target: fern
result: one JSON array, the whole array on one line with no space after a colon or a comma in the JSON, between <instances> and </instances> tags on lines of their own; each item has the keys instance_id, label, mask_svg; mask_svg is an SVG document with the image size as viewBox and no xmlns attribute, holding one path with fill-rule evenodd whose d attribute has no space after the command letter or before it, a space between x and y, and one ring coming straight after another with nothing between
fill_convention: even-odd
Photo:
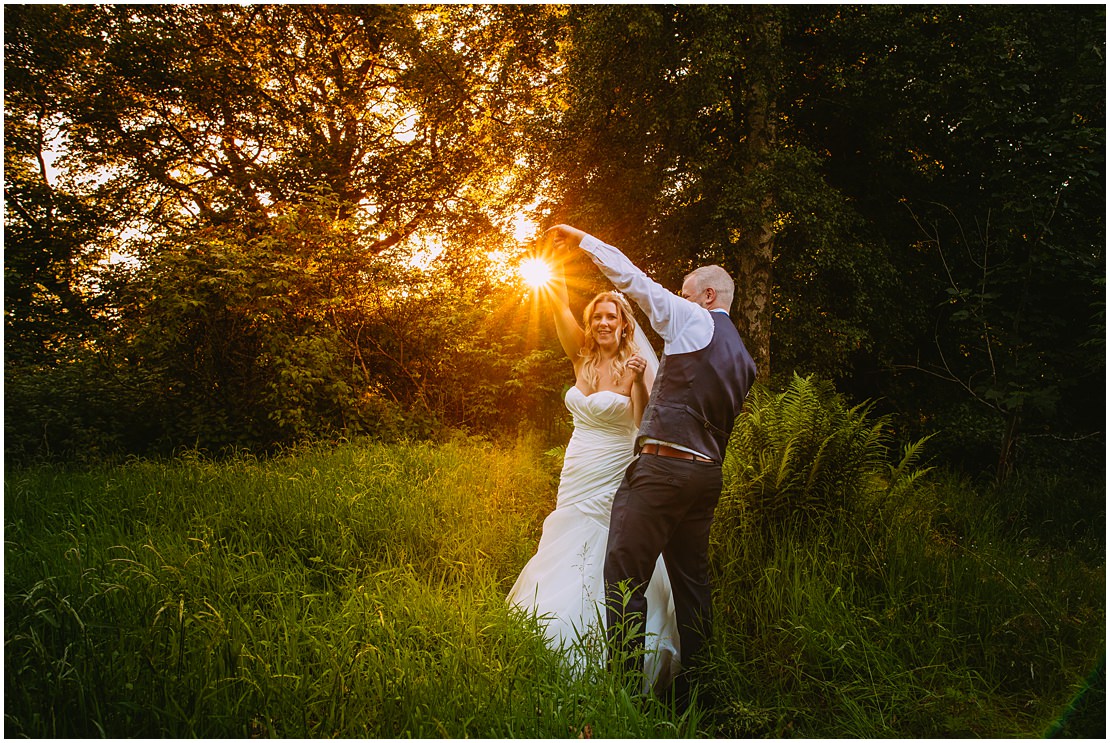
<instances>
[{"instance_id":1,"label":"fern","mask_svg":"<svg viewBox=\"0 0 1110 743\"><path fill-rule=\"evenodd\" d=\"M733 431L724 474L724 488L718 518L726 529L754 528L766 534L780 533L785 529L807 531L839 523L843 517L880 495L884 499L897 498L928 470L916 469L926 439L907 444L897 465L887 464L893 444L888 417L872 417L872 403L849 406L829 381L795 375L787 387L778 394L764 387L755 388Z\"/></svg>"}]
</instances>

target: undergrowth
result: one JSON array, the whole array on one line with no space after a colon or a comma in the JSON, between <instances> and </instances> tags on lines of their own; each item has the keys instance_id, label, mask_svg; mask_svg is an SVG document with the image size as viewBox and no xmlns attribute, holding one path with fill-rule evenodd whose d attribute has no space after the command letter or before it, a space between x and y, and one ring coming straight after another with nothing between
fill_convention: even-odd
<instances>
[{"instance_id":1,"label":"undergrowth","mask_svg":"<svg viewBox=\"0 0 1110 743\"><path fill-rule=\"evenodd\" d=\"M886 421L844 405L829 388L798 379L783 395L758 393L736 434L713 534L716 624L695 704L684 714L659 701L636 698L602 668L577 676L543 642L533 620L507 607L504 596L535 547L555 493L559 458L529 438L496 445L476 439L390 445L362 442L296 451L266 461L244 456L218 462L195 456L92 468L37 467L7 471L5 482L5 734L9 737L920 737L1097 734L1099 667L1104 654L1104 560L1095 530L1079 532L1073 541L1041 538L1015 510L1037 498L1034 480L1022 479L1021 491L989 491L924 464L927 442L898 447Z\"/></svg>"}]
</instances>

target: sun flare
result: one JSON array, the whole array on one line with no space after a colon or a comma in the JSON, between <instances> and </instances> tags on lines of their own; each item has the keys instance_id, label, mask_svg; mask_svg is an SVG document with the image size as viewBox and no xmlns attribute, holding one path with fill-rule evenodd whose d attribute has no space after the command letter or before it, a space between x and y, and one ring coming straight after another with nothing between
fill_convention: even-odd
<instances>
[{"instance_id":1,"label":"sun flare","mask_svg":"<svg viewBox=\"0 0 1110 743\"><path fill-rule=\"evenodd\" d=\"M523 261L520 266L519 271L522 278L526 285L533 288L540 288L546 284L551 280L553 275L551 269L545 261L539 258L530 258Z\"/></svg>"}]
</instances>

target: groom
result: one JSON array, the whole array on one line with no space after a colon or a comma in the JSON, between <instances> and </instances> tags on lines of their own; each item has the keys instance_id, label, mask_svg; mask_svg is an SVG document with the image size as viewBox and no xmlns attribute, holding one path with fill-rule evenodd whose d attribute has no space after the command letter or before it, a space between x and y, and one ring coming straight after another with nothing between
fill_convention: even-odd
<instances>
[{"instance_id":1,"label":"groom","mask_svg":"<svg viewBox=\"0 0 1110 743\"><path fill-rule=\"evenodd\" d=\"M576 228L559 224L547 231L558 249L581 248L618 289L636 301L664 341L663 356L637 438L640 456L628 469L613 501L605 569L609 637L629 654L629 669L636 665L630 653L643 644L642 636L623 637L621 630L642 632L647 603L644 593L659 554L663 555L674 596L684 673L677 678L675 692L681 703L688 701L688 673L711 631L712 611L708 556L710 528L722 485L721 467L730 433L756 375L756 367L728 313L732 303L735 283L720 266L700 267L685 277L680 298L649 278L615 248ZM632 589L627 604L622 597L621 583Z\"/></svg>"}]
</instances>

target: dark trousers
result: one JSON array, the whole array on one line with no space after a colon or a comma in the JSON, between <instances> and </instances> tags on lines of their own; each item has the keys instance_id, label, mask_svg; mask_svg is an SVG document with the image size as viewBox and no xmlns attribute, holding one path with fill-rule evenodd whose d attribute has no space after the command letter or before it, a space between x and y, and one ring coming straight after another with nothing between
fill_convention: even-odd
<instances>
[{"instance_id":1,"label":"dark trousers","mask_svg":"<svg viewBox=\"0 0 1110 743\"><path fill-rule=\"evenodd\" d=\"M663 555L672 589L679 629L680 655L684 672L695 666L699 652L711 630L712 612L708 551L711 522L721 493L721 465L644 454L630 465L614 497L604 570L608 631L611 645L631 654L643 648L643 636L625 637L633 629L642 633L647 605L645 591L659 555ZM676 683L676 693L685 696L685 672ZM642 666L636 657L627 657L629 671ZM623 581L632 592L625 604L620 586Z\"/></svg>"}]
</instances>

